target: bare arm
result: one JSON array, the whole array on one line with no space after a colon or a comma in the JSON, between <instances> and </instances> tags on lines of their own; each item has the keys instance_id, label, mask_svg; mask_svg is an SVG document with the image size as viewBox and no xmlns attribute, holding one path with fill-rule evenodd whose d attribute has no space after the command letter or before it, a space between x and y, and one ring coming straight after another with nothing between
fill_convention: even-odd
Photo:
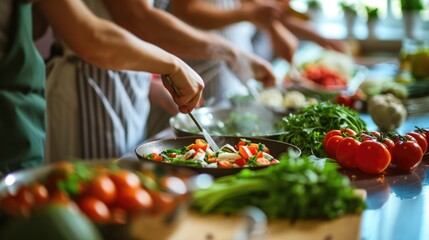
<instances>
[{"instance_id":1,"label":"bare arm","mask_svg":"<svg viewBox=\"0 0 429 240\"><path fill-rule=\"evenodd\" d=\"M182 61L176 57L153 45L142 41L127 31L109 22L96 17L91 13L81 1L69 0L42 0L36 4L40 11L56 32L71 49L83 59L92 64L106 69L146 71L156 73L170 75L177 88L178 88L182 97L176 97L173 93L171 87L167 86L181 112L187 112L195 107L199 100L204 85L201 78L188 66Z\"/></svg>"},{"instance_id":2,"label":"bare arm","mask_svg":"<svg viewBox=\"0 0 429 240\"><path fill-rule=\"evenodd\" d=\"M172 0L171 5L171 10L173 14L192 25L204 29L216 29L228 26L229 25L243 21L248 21L253 23L259 27L266 28L269 23L274 19L278 19L282 11L282 7L275 3L266 0L244 1L235 8L229 9L223 9L212 5L201 0Z\"/></svg>"},{"instance_id":3,"label":"bare arm","mask_svg":"<svg viewBox=\"0 0 429 240\"><path fill-rule=\"evenodd\" d=\"M188 25L172 15L162 10L151 7L146 0L124 0L120 1L114 0L103 0L110 14L115 22L145 41L151 42L170 52L179 56L202 60L225 60L232 70L239 76L243 69L248 69L251 65L249 74L254 76L254 78L263 82L265 86L272 86L275 82L273 72L268 63L252 55L243 52L239 50L222 37L198 30Z\"/></svg>"},{"instance_id":4,"label":"bare arm","mask_svg":"<svg viewBox=\"0 0 429 240\"><path fill-rule=\"evenodd\" d=\"M162 10L153 7L145 0L124 0L120 1L114 0L103 0L107 9L115 22L145 41L152 43L178 56L183 57L202 60L206 59L231 61L237 57L237 51L224 39L220 37L200 31L186 24L170 14Z\"/></svg>"}]
</instances>

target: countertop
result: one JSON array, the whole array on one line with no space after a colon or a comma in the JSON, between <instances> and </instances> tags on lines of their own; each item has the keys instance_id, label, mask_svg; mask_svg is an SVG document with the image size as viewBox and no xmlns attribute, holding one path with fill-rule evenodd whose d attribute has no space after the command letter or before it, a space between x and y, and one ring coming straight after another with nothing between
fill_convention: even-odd
<instances>
[{"instance_id":1,"label":"countertop","mask_svg":"<svg viewBox=\"0 0 429 240\"><path fill-rule=\"evenodd\" d=\"M406 240L410 239L417 240L429 240L429 157L427 154L416 169L409 173L394 173L388 172L378 175L366 175L356 171L341 171L345 174L348 175L356 187L367 190L367 208L362 215L361 236L361 240ZM415 126L424 127L429 128L429 113L416 116L410 116L402 126L398 130L399 133L404 134L413 130ZM148 141L156 139L170 138L175 136L172 129L166 129ZM369 115L365 114L360 114L361 118L367 123L369 130L377 130L376 126ZM124 156L122 159L137 159L135 153L133 152Z\"/></svg>"}]
</instances>

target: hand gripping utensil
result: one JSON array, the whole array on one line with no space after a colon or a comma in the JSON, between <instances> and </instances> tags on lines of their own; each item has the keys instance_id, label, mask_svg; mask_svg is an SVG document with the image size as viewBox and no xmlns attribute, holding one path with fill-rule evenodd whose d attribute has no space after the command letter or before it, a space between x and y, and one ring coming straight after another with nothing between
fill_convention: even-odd
<instances>
[{"instance_id":1,"label":"hand gripping utensil","mask_svg":"<svg viewBox=\"0 0 429 240\"><path fill-rule=\"evenodd\" d=\"M188 114L193 121L196 125L198 129L202 132L205 139L208 143L214 152L218 152L220 149L208 132L202 126L190 111ZM171 79L168 75L162 75L162 80L167 82L173 89L173 90L178 97L180 97L180 93L179 92L175 86Z\"/></svg>"}]
</instances>

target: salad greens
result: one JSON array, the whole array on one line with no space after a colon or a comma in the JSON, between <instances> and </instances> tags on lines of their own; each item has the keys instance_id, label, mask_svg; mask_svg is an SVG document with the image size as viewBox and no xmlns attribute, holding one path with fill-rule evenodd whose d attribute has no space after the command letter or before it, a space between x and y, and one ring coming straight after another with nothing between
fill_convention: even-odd
<instances>
[{"instance_id":1,"label":"salad greens","mask_svg":"<svg viewBox=\"0 0 429 240\"><path fill-rule=\"evenodd\" d=\"M197 190L194 194L193 208L204 214L215 212L233 214L240 212L245 207L251 205L259 208L266 213L269 219L330 219L349 214L360 213L365 209L365 204L362 198L357 196L347 177L338 173L335 166L330 164L322 165L315 165L309 157L299 157L293 152L280 156L280 163L258 171L244 170L235 175L231 175L218 178L210 188Z\"/></svg>"},{"instance_id":2,"label":"salad greens","mask_svg":"<svg viewBox=\"0 0 429 240\"><path fill-rule=\"evenodd\" d=\"M324 157L326 155L323 149L323 140L326 133L334 129L349 128L357 132L367 131L366 124L359 116L357 112L347 107L327 102L323 102L318 104L314 104L307 107L295 114L291 114L283 118L282 124L282 131L285 133L280 136L280 140L295 145L300 148L303 154L308 155L312 154L319 157Z\"/></svg>"}]
</instances>

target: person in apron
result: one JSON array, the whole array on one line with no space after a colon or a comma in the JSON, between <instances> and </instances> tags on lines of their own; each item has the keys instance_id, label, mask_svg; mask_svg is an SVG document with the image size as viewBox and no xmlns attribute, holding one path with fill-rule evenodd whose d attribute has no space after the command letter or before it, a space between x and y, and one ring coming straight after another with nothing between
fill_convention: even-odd
<instances>
[{"instance_id":1,"label":"person in apron","mask_svg":"<svg viewBox=\"0 0 429 240\"><path fill-rule=\"evenodd\" d=\"M2 54L0 60L0 131L3 135L0 139L0 171L4 174L20 169L34 167L43 164L44 153L43 148L45 137L45 73L43 60L34 45L32 39L31 16L31 4L22 1L10 0L3 0L0 4L0 8L4 11L10 11L8 15L2 15L2 17L10 16L9 19L1 19L0 22L9 21L2 26L8 26L7 31L2 31L6 28L0 29L3 33L7 32L8 39L7 43L0 46Z\"/></svg>"},{"instance_id":2,"label":"person in apron","mask_svg":"<svg viewBox=\"0 0 429 240\"><path fill-rule=\"evenodd\" d=\"M55 58L49 63L49 71L47 83L48 113L48 129L46 153L48 161L56 161L75 157L86 159L113 158L119 157L131 151L146 139L146 130L161 130L168 127L168 120L171 114L160 114L159 108L152 112L152 121L148 123L148 112L152 107L148 100L152 94L150 88L160 81L151 81L151 75L139 72L123 71L116 71L100 68L80 60L78 54L74 53L67 44L60 42L64 52L63 56ZM158 40L156 43L176 54L186 54L194 57L220 60L217 52L210 54L205 53L208 48L215 46L223 51L235 51L232 45L223 40L219 41L204 33L200 33L188 26L171 21L176 19L162 11L149 7L153 3L146 1L132 1L124 2L93 0L83 0L87 7L97 16L110 21L114 21L144 40ZM138 21L134 18L135 22L144 22L139 28L147 28L161 25L165 26L179 35L164 35L169 29L160 30L156 29L150 35L161 37L147 37L144 32L124 24L123 16L117 16L126 12L127 16L132 15L135 3L140 3L145 5L135 5L142 8L138 13L150 15L144 21ZM178 40L181 36L190 41ZM271 74L266 68L264 75ZM154 99L158 99L163 96L158 94ZM255 65L262 65L255 61Z\"/></svg>"},{"instance_id":3,"label":"person in apron","mask_svg":"<svg viewBox=\"0 0 429 240\"><path fill-rule=\"evenodd\" d=\"M4 135L0 141L0 171L4 174L20 169L38 166L44 163L44 145L46 124L45 81L45 69L43 61L33 43L32 37L31 4L18 0L5 0L0 3L1 14L0 22L0 130ZM73 45L75 50L85 56L86 61L96 64L102 68L128 69L134 71L147 71L170 76L177 89L181 93L181 97L176 96L171 86L166 86L178 108L180 112L186 113L194 109L200 98L204 85L202 79L188 66L178 58L151 44L142 41L115 25L97 18L79 1L67 0L41 0L37 4L54 28L64 35L68 43ZM112 61L108 56L114 56L116 61ZM91 42L84 43L82 39L86 39ZM94 36L93 32L101 33ZM76 36L76 32L82 33Z\"/></svg>"}]
</instances>

